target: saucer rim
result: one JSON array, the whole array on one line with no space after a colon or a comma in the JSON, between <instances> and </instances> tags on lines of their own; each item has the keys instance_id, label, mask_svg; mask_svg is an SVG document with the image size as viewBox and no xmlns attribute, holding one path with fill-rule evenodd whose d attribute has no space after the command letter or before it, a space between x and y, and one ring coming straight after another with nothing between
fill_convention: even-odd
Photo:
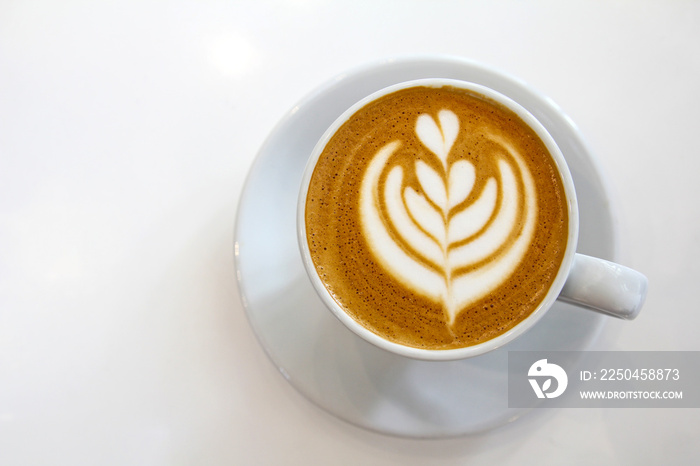
<instances>
[{"instance_id":1,"label":"saucer rim","mask_svg":"<svg viewBox=\"0 0 700 466\"><path fill-rule=\"evenodd\" d=\"M577 142L586 154L586 159L606 194L605 199L610 200L610 185L595 154L591 151L575 124L554 102L523 81L499 70L476 61L458 57L430 55L387 59L361 66L332 78L319 86L309 93L287 112L273 128L261 146L243 184L234 226L234 265L242 302L250 324L259 342L270 360L295 389L315 405L349 423L368 430L399 437L428 438L447 438L487 431L512 421L530 411L530 409L519 410L517 414L503 419L495 419L489 423L484 423L479 429L448 434L443 433L435 435L413 435L374 428L370 425L362 424L346 418L315 400L294 383L291 376L277 361L275 356L265 343L251 313L250 303L247 297L245 282L240 265L239 239L241 228L240 214L254 173L263 162L263 155L269 152L270 147L278 136L300 110L309 106L313 103L328 97L330 92L345 85L351 85L353 80L371 80L371 74L392 66L429 67L431 63L446 64L467 68L471 66L485 68L529 94L550 112L562 117L557 124L567 126L567 130L577 138ZM614 206L611 201L607 207L610 214L609 228L612 238L606 258L613 260L617 257L619 230L616 219ZM605 319L600 319L595 330L589 333L584 350L590 348L598 338L605 324ZM561 127L558 132L565 132Z\"/></svg>"}]
</instances>

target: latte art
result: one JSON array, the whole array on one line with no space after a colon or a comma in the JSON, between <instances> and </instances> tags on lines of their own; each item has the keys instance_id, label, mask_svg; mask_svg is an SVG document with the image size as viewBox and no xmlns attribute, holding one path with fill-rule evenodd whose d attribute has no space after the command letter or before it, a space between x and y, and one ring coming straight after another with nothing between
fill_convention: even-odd
<instances>
[{"instance_id":1,"label":"latte art","mask_svg":"<svg viewBox=\"0 0 700 466\"><path fill-rule=\"evenodd\" d=\"M452 111L444 109L437 114L437 121L427 114L421 114L417 119L415 130L419 140L437 158L439 171L419 159L413 167L420 190L404 184L404 171L401 165L391 166L388 161L401 145L399 140L388 143L378 151L369 165L362 180L360 195L360 219L369 247L383 267L408 288L442 304L448 323L453 324L460 310L485 296L504 283L517 267L531 243L537 215L536 196L532 176L519 153L506 142L495 136L489 136L499 149L493 156L497 159L498 177L488 177L479 193L472 193L476 178L476 169L469 160L460 159L450 163L449 157L460 129L459 119ZM384 177L383 190L380 182Z\"/></svg>"},{"instance_id":2,"label":"latte art","mask_svg":"<svg viewBox=\"0 0 700 466\"><path fill-rule=\"evenodd\" d=\"M407 346L432 349L451 349L478 344L503 334L530 315L544 299L558 271L566 249L568 230L567 200L558 170L540 136L510 109L471 90L447 86L439 87L415 86L387 94L357 109L324 143L309 180L304 212L305 232L309 254L319 280L342 311L370 331L387 340Z\"/></svg>"}]
</instances>

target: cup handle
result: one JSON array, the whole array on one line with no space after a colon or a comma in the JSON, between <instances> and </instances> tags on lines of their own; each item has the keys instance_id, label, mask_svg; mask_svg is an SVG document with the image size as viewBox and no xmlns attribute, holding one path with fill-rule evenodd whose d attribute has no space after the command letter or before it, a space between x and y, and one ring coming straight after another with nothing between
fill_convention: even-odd
<instances>
[{"instance_id":1,"label":"cup handle","mask_svg":"<svg viewBox=\"0 0 700 466\"><path fill-rule=\"evenodd\" d=\"M566 282L558 298L559 300L619 318L629 320L636 318L645 300L648 286L648 280L643 274L624 266L601 259L577 253Z\"/></svg>"}]
</instances>

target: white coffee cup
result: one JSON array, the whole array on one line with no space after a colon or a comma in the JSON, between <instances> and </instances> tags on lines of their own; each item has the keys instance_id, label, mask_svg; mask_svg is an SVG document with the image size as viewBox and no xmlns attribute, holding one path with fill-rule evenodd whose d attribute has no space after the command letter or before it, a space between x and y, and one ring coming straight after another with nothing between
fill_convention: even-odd
<instances>
[{"instance_id":1,"label":"white coffee cup","mask_svg":"<svg viewBox=\"0 0 700 466\"><path fill-rule=\"evenodd\" d=\"M578 206L574 184L567 163L555 141L540 122L522 106L508 97L485 86L460 80L437 78L429 78L395 84L372 94L358 102L342 114L327 130L316 145L305 168L298 202L297 217L297 232L302 259L308 275L316 291L329 310L350 330L372 344L399 355L426 360L453 360L476 356L496 349L512 341L532 328L558 300L623 319L633 320L640 311L646 296L647 280L641 273L613 262L576 253L579 228ZM518 115L542 140L554 160L562 180L567 200L569 224L566 250L558 272L543 300L529 316L506 332L494 338L472 346L445 350L422 349L399 344L386 339L362 326L343 310L332 297L319 277L310 255L306 234L305 217L306 197L313 172L317 162L326 145L334 134L351 116L371 102L396 91L417 86L436 87L451 86L476 92L505 106Z\"/></svg>"}]
</instances>

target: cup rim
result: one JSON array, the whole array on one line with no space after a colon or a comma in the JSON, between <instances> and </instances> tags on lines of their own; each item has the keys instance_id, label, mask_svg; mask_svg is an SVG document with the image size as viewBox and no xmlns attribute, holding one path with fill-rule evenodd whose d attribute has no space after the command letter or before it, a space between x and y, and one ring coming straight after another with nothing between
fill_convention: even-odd
<instances>
[{"instance_id":1,"label":"cup rim","mask_svg":"<svg viewBox=\"0 0 700 466\"><path fill-rule=\"evenodd\" d=\"M564 285L574 260L579 230L578 203L572 177L564 156L553 138L542 124L529 111L509 97L484 85L464 80L448 78L422 78L393 84L370 94L354 104L334 120L319 140L312 151L304 169L297 205L297 238L303 263L309 278L317 294L329 310L350 330L360 337L378 347L396 354L415 359L433 361L444 361L464 359L481 355L506 345L528 331L542 318L555 302ZM363 326L343 310L330 294L321 280L311 258L306 235L305 208L309 185L317 162L324 148L338 129L354 114L369 103L381 97L397 91L414 87L442 87L451 86L476 92L505 106L516 113L527 125L535 131L547 148L554 161L562 181L567 201L568 231L566 250L557 274L544 298L530 315L509 330L489 340L475 345L450 349L426 349L403 345L386 339Z\"/></svg>"}]
</instances>

